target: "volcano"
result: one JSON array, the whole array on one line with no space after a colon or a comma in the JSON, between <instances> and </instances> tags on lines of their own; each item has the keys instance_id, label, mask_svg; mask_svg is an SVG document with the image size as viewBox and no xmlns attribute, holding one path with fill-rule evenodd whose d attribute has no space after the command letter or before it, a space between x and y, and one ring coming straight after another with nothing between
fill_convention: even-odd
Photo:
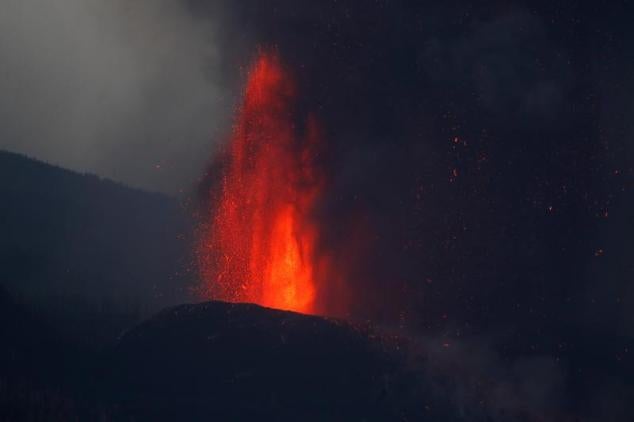
<instances>
[{"instance_id":1,"label":"volcano","mask_svg":"<svg viewBox=\"0 0 634 422\"><path fill-rule=\"evenodd\" d=\"M362 421L405 420L402 413L406 407L420 408L419 402L403 403L412 397L409 384L399 372L404 368L394 353L373 335L370 327L358 327L342 321L265 308L252 304L238 304L219 302L208 302L169 308L124 334L113 352L114 369L117 400L123 413L137 420L250 420Z\"/></svg>"},{"instance_id":2,"label":"volcano","mask_svg":"<svg viewBox=\"0 0 634 422\"><path fill-rule=\"evenodd\" d=\"M324 285L324 273L327 261L316 254L319 230L313 216L316 203L323 190L324 176L316 162L323 140L316 117L310 114L303 116L297 112L297 90L290 73L284 67L277 53L273 51L261 51L249 71L241 107L238 112L231 139L212 167L218 180L209 193L211 207L206 212L207 221L202 234L198 254L205 298L236 302L252 302L268 307L307 313L318 313L317 296Z\"/></svg>"}]
</instances>

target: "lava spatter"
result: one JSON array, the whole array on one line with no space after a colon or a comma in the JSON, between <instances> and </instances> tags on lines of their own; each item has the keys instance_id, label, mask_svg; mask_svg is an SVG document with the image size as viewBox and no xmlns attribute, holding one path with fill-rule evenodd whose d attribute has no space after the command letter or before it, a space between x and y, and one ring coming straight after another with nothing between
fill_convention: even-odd
<instances>
[{"instance_id":1,"label":"lava spatter","mask_svg":"<svg viewBox=\"0 0 634 422\"><path fill-rule=\"evenodd\" d=\"M322 141L318 124L314 117L298 118L295 108L297 88L275 52L261 51L250 70L242 104L237 115L231 138L222 156L218 183L213 186L209 223L204 231L198 253L205 294L209 298L238 302L253 302L264 306L307 313L316 313L316 295L320 287L318 271L324 264L316 264L316 246L319 230L310 216L323 188L323 177L315 163L315 153Z\"/></svg>"}]
</instances>

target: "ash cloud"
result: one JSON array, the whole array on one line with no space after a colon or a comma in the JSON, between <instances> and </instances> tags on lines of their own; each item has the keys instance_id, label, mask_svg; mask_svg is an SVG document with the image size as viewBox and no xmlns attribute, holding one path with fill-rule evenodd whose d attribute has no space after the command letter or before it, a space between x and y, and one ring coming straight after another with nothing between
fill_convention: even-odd
<instances>
[{"instance_id":1,"label":"ash cloud","mask_svg":"<svg viewBox=\"0 0 634 422\"><path fill-rule=\"evenodd\" d=\"M571 361L547 354L535 354L512 358L494 346L498 340L490 337L469 338L427 337L409 333L403 352L407 358L406 370L415 384L408 390L414 397L402 396L401 400L419 404L409 412L421 419L440 417L444 420L493 421L499 422L520 421L554 421L571 420L589 422L608 420L627 420L632 408L628 404L631 394L623 382L609 376L593 374L594 389L582 401L578 401L576 386L569 385L576 369ZM398 391L399 385L388 385L388 393ZM453 418L447 417L448 412Z\"/></svg>"},{"instance_id":2,"label":"ash cloud","mask_svg":"<svg viewBox=\"0 0 634 422\"><path fill-rule=\"evenodd\" d=\"M22 153L75 170L91 172L138 187L171 193L188 190L201 173L214 148L213 140L224 128L232 105L230 91L220 80L220 57L213 23L196 20L182 3L167 1L135 1L71 0L59 2L44 2L32 0L6 0L0 7L0 89L3 94L0 100L0 148Z\"/></svg>"},{"instance_id":3,"label":"ash cloud","mask_svg":"<svg viewBox=\"0 0 634 422\"><path fill-rule=\"evenodd\" d=\"M441 34L426 41L419 57L422 66L426 69L433 84L444 90L450 91L454 89L463 90L462 95L471 96L484 112L490 112L489 119L505 119L504 124L514 127L535 124L551 124L556 117L566 112L564 108L570 94L572 76L567 52L557 46L549 43L548 33L541 18L522 9L509 11L492 19L476 18L467 25L468 29L462 33ZM454 87L459 80L461 87ZM549 120L544 123L540 118Z\"/></svg>"}]
</instances>

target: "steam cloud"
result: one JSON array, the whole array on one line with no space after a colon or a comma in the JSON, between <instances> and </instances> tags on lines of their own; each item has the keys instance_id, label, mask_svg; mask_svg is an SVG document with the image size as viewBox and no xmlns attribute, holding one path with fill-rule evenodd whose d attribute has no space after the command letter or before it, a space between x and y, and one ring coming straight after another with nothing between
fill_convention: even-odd
<instances>
[{"instance_id":1,"label":"steam cloud","mask_svg":"<svg viewBox=\"0 0 634 422\"><path fill-rule=\"evenodd\" d=\"M34 0L6 0L0 7L0 89L3 94L0 100L0 148L19 152L76 170L91 172L136 186L173 193L189 189L202 170L213 149L213 143L231 111L230 91L219 79L220 60L213 23L195 19L182 2L143 0L139 1L69 0L50 2Z\"/></svg>"}]
</instances>

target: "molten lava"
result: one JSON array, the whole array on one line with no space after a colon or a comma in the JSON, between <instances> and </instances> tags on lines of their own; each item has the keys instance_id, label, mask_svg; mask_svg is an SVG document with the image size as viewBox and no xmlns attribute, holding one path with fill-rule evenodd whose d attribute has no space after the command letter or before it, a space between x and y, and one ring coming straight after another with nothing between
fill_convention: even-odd
<instances>
[{"instance_id":1,"label":"molten lava","mask_svg":"<svg viewBox=\"0 0 634 422\"><path fill-rule=\"evenodd\" d=\"M317 123L314 118L299 119L295 109L296 91L293 81L282 65L276 53L261 52L249 73L242 105L238 113L230 142L214 169L218 178L211 191L210 222L204 232L199 251L200 267L207 297L235 302L253 302L265 306L307 313L316 313L315 302L318 288L316 256L317 228L312 219L312 212L323 187L321 175L314 161L321 139Z\"/></svg>"}]
</instances>

